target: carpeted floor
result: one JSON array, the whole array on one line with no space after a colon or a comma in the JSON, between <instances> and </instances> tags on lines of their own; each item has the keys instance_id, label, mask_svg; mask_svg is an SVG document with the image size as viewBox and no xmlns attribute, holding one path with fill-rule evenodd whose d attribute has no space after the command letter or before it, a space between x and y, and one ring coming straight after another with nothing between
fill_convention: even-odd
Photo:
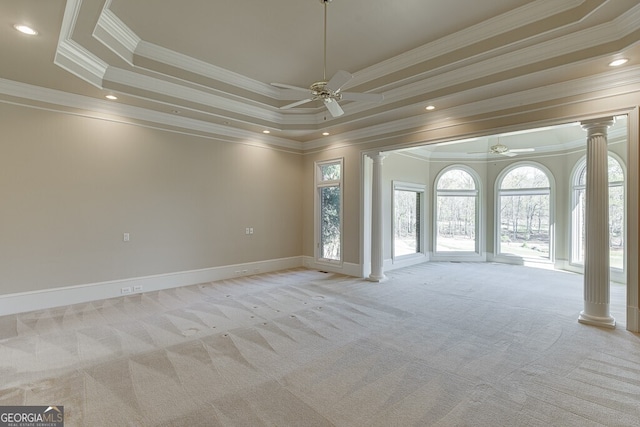
<instances>
[{"instance_id":1,"label":"carpeted floor","mask_svg":"<svg viewBox=\"0 0 640 427\"><path fill-rule=\"evenodd\" d=\"M0 405L64 405L67 426L550 426L637 426L640 422L640 336L624 330L625 288L612 284L612 313L620 323L614 331L577 323L582 303L582 275L487 263L428 263L387 273L390 279L381 285L350 277L298 269L17 315L0 317Z\"/></svg>"}]
</instances>

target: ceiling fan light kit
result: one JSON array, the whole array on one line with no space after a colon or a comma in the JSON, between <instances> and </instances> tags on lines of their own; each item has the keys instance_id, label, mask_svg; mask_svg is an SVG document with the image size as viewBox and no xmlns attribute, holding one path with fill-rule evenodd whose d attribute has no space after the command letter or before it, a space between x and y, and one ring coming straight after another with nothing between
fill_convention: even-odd
<instances>
[{"instance_id":1,"label":"ceiling fan light kit","mask_svg":"<svg viewBox=\"0 0 640 427\"><path fill-rule=\"evenodd\" d=\"M329 113L334 117L338 117L344 114L344 110L337 102L342 100L370 102L382 102L384 97L380 94L345 92L341 92L342 87L348 83L354 76L348 72L343 70L337 71L330 80L326 81L327 31L327 4L333 0L319 0L324 6L324 49L323 72L323 80L315 82L307 89L280 83L272 83L273 86L289 90L282 92L283 99L297 100L294 102L280 107L280 109L290 109L317 100L322 100Z\"/></svg>"}]
</instances>

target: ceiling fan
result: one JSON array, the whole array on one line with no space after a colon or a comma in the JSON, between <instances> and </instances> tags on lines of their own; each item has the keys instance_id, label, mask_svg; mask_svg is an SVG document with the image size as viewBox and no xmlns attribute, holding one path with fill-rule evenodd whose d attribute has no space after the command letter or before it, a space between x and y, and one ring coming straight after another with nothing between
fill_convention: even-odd
<instances>
[{"instance_id":1,"label":"ceiling fan","mask_svg":"<svg viewBox=\"0 0 640 427\"><path fill-rule=\"evenodd\" d=\"M339 117L345 113L338 103L339 100L374 102L382 102L384 96L380 94L345 92L341 91L342 87L352 79L353 75L346 71L341 70L336 72L331 79L327 81L326 76L327 34L327 5L333 0L320 0L324 5L324 59L323 80L315 82L307 89L280 83L273 83L271 85L284 89L281 93L283 99L295 100L297 101L280 107L280 109L288 109L299 106L303 104L318 100L322 100L329 112L334 117Z\"/></svg>"},{"instance_id":2,"label":"ceiling fan","mask_svg":"<svg viewBox=\"0 0 640 427\"><path fill-rule=\"evenodd\" d=\"M519 153L528 152L532 152L536 150L533 148L511 149L500 143L495 144L490 147L488 153L491 154L501 155L509 157L514 157ZM472 152L467 154L476 154L487 153L483 151L481 152Z\"/></svg>"}]
</instances>

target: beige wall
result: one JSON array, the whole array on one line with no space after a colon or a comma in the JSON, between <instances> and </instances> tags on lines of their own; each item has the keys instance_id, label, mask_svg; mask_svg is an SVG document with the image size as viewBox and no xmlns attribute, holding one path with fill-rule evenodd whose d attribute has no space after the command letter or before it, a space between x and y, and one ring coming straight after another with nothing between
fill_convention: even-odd
<instances>
[{"instance_id":1,"label":"beige wall","mask_svg":"<svg viewBox=\"0 0 640 427\"><path fill-rule=\"evenodd\" d=\"M343 158L345 163L344 262L358 265L363 261L360 249L361 215L361 159L364 150L388 151L390 147L417 143L403 138L377 139L375 143L349 145L350 141L341 141L338 147L328 147L303 155L242 144L234 144L134 125L10 105L0 104L2 135L0 142L0 294L49 289L59 287L297 256L314 257L314 203L313 166L315 161ZM421 181L424 172L416 163L405 169L390 156L385 162L385 190L390 195L390 180ZM452 128L446 133L427 130L421 141L451 139L458 130L460 136L486 133L486 129L500 129L505 123L488 121L475 124L473 129ZM446 165L434 163L428 167L427 194L432 195L432 178ZM479 174L491 182L503 167L487 165ZM486 216L492 218L493 187L486 189ZM560 174L570 174L569 165L551 165L558 184ZM569 115L567 111L548 110L548 117ZM131 243L122 242L123 232L131 232ZM254 227L255 233L251 237L244 234L245 227ZM386 223L390 228L390 206L387 200ZM594 106L587 106L580 114L587 116ZM637 130L629 144L638 145ZM493 248L493 242L487 239L486 248ZM391 256L388 244L384 256ZM630 195L636 205L638 195Z\"/></svg>"},{"instance_id":2,"label":"beige wall","mask_svg":"<svg viewBox=\"0 0 640 427\"><path fill-rule=\"evenodd\" d=\"M0 237L0 294L39 290L81 284L297 256L302 252L302 157L296 154L114 122L9 105L0 103ZM123 232L130 232L131 242L123 243ZM245 235L245 227L254 227L254 235Z\"/></svg>"}]
</instances>

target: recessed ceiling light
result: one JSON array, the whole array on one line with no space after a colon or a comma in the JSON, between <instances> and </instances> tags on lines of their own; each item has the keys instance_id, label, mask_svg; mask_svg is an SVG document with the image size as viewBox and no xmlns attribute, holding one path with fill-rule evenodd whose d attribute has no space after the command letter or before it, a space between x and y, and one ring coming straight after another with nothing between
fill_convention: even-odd
<instances>
[{"instance_id":1,"label":"recessed ceiling light","mask_svg":"<svg viewBox=\"0 0 640 427\"><path fill-rule=\"evenodd\" d=\"M429 111L436 109L435 108L435 106L431 105L428 106L424 108Z\"/></svg>"},{"instance_id":2,"label":"recessed ceiling light","mask_svg":"<svg viewBox=\"0 0 640 427\"><path fill-rule=\"evenodd\" d=\"M263 133L266 134L270 134L270 131L268 130L263 130Z\"/></svg>"},{"instance_id":3,"label":"recessed ceiling light","mask_svg":"<svg viewBox=\"0 0 640 427\"><path fill-rule=\"evenodd\" d=\"M17 24L13 26L16 30L24 34L31 35L36 35L39 33L31 27L24 25Z\"/></svg>"},{"instance_id":4,"label":"recessed ceiling light","mask_svg":"<svg viewBox=\"0 0 640 427\"><path fill-rule=\"evenodd\" d=\"M104 97L110 100L117 100L118 98L114 95L113 95L109 94L111 95L107 95Z\"/></svg>"},{"instance_id":5,"label":"recessed ceiling light","mask_svg":"<svg viewBox=\"0 0 640 427\"><path fill-rule=\"evenodd\" d=\"M614 67L620 66L628 62L628 59L626 58L619 58L621 59L617 59L609 63L609 66Z\"/></svg>"},{"instance_id":6,"label":"recessed ceiling light","mask_svg":"<svg viewBox=\"0 0 640 427\"><path fill-rule=\"evenodd\" d=\"M328 136L331 134L328 132L323 132L322 135L324 136Z\"/></svg>"}]
</instances>

